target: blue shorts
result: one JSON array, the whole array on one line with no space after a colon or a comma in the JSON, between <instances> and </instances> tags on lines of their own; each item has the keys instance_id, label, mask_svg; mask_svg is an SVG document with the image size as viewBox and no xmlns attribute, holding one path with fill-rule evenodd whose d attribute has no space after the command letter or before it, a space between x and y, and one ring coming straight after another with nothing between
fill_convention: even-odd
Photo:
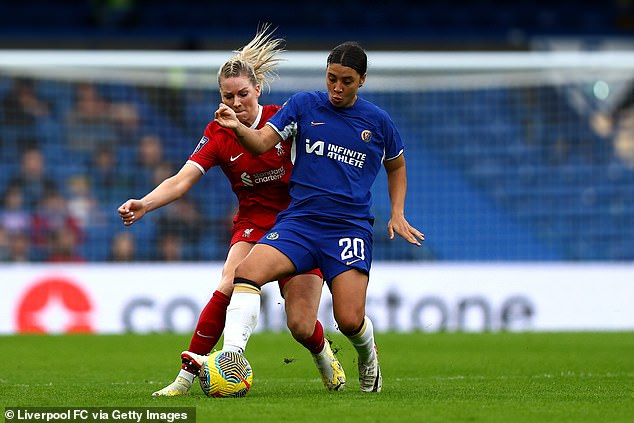
<instances>
[{"instance_id":1,"label":"blue shorts","mask_svg":"<svg viewBox=\"0 0 634 423\"><path fill-rule=\"evenodd\" d=\"M291 217L281 218L269 232L257 242L275 247L290 259L296 267L296 273L303 273L315 268L320 268L327 282L331 283L333 278L342 273L353 268L369 275L372 259L372 231L353 224L336 220L316 219L305 216L295 218Z\"/></svg>"}]
</instances>

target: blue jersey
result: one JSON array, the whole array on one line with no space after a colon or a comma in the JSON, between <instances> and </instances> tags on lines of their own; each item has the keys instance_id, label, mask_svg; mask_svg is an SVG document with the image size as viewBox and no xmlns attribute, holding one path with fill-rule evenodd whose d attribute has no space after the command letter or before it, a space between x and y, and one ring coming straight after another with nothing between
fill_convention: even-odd
<instances>
[{"instance_id":1,"label":"blue jersey","mask_svg":"<svg viewBox=\"0 0 634 423\"><path fill-rule=\"evenodd\" d=\"M371 189L384 160L394 159L403 153L403 143L395 126L387 113L373 104L360 98L350 108L337 108L331 104L326 92L303 92L292 96L284 106L267 123L284 139L295 134L295 160L290 182L291 203L287 209L278 215L278 222L284 215L301 216L321 216L334 219L342 219L371 229L373 223Z\"/></svg>"}]
</instances>

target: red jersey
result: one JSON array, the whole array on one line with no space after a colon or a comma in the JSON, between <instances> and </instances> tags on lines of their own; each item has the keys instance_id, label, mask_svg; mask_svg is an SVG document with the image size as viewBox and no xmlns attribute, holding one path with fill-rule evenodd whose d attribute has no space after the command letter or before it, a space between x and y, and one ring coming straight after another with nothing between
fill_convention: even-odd
<instances>
[{"instance_id":1,"label":"red jersey","mask_svg":"<svg viewBox=\"0 0 634 423\"><path fill-rule=\"evenodd\" d=\"M290 202L289 189L289 181L292 168L291 155L292 140L285 140L279 143L271 150L259 156L252 155L240 144L232 130L220 126L216 121L208 123L201 140L187 162L194 164L204 173L214 166L219 165L230 182L233 191L236 195L239 203L238 211L234 219L234 226L255 226L266 231L272 227L278 213L287 208ZM259 114L251 128L259 129L279 110L280 106L268 105L260 108Z\"/></svg>"}]
</instances>

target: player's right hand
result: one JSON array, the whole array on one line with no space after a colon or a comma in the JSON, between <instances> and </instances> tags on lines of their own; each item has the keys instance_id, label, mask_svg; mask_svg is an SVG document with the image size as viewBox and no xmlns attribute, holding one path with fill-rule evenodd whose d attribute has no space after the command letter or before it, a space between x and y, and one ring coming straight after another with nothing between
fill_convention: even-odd
<instances>
[{"instance_id":1,"label":"player's right hand","mask_svg":"<svg viewBox=\"0 0 634 423\"><path fill-rule=\"evenodd\" d=\"M123 204L118 208L118 212L125 226L130 226L136 221L140 220L145 214L145 208L142 200L130 199Z\"/></svg>"}]
</instances>

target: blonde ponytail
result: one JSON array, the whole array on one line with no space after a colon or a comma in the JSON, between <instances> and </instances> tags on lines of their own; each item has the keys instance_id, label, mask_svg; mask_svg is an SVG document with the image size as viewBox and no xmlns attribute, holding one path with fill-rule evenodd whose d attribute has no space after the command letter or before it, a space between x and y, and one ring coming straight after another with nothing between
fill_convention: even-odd
<instances>
[{"instance_id":1,"label":"blonde ponytail","mask_svg":"<svg viewBox=\"0 0 634 423\"><path fill-rule=\"evenodd\" d=\"M274 80L278 78L275 68L279 62L285 60L277 56L286 50L283 49L284 40L280 38L273 38L273 33L276 29L271 29L271 25L267 23L261 26L256 33L255 37L246 45L237 51L234 51L235 55L224 64L220 69L218 73L218 84L220 85L222 79L241 76L246 74L254 85L260 84L264 88L270 89L270 85Z\"/></svg>"}]
</instances>

